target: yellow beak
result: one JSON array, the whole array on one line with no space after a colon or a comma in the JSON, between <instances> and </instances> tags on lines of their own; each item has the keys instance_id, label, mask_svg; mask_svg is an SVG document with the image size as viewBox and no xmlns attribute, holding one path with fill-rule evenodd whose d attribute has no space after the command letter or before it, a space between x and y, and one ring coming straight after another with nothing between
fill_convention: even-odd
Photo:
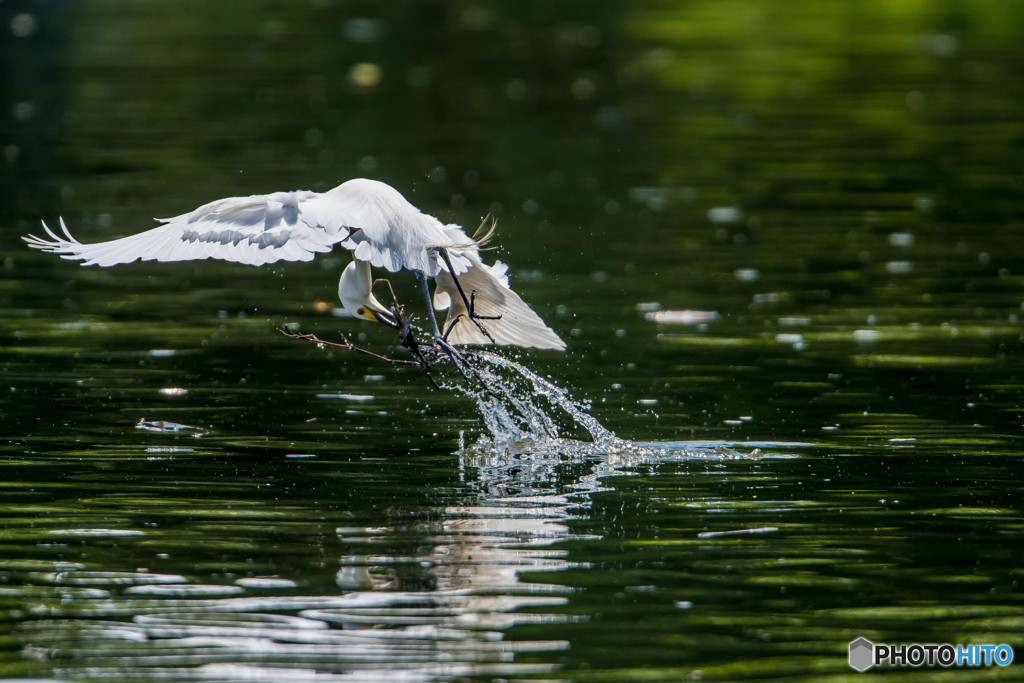
<instances>
[{"instance_id":1,"label":"yellow beak","mask_svg":"<svg viewBox=\"0 0 1024 683\"><path fill-rule=\"evenodd\" d=\"M356 310L358 316L372 321L378 320L374 314L374 310L366 306L362 306ZM385 313L387 311L379 311Z\"/></svg>"},{"instance_id":2,"label":"yellow beak","mask_svg":"<svg viewBox=\"0 0 1024 683\"><path fill-rule=\"evenodd\" d=\"M357 315L366 319L393 327L396 325L395 319L392 313L388 311L374 299L373 299L369 305L360 306L356 311Z\"/></svg>"}]
</instances>

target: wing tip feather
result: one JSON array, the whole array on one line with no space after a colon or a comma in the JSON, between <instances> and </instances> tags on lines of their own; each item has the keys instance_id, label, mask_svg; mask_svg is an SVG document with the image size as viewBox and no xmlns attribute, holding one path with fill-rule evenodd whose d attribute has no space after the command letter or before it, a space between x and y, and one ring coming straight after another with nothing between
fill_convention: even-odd
<instances>
[{"instance_id":1,"label":"wing tip feather","mask_svg":"<svg viewBox=\"0 0 1024 683\"><path fill-rule=\"evenodd\" d=\"M33 234L21 237L29 247L46 252L59 254L66 258L75 258L77 254L75 248L82 245L71 234L61 217L60 221L61 229L65 236L58 235L45 221L40 221L47 237L43 237Z\"/></svg>"}]
</instances>

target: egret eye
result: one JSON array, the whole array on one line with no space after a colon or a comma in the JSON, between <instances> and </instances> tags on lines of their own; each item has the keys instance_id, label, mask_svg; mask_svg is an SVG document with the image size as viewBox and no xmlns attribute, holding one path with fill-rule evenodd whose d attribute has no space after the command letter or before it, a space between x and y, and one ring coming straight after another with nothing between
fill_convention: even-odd
<instances>
[{"instance_id":1,"label":"egret eye","mask_svg":"<svg viewBox=\"0 0 1024 683\"><path fill-rule=\"evenodd\" d=\"M361 307L357 310L357 315L360 316L365 316L366 313L365 308Z\"/></svg>"}]
</instances>

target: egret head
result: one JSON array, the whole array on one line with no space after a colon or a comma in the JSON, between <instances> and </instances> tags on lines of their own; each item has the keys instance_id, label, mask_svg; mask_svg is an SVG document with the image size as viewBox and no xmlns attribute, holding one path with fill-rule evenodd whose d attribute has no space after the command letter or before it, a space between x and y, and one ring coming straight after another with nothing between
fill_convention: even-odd
<instances>
[{"instance_id":1,"label":"egret head","mask_svg":"<svg viewBox=\"0 0 1024 683\"><path fill-rule=\"evenodd\" d=\"M391 325L393 320L391 313L375 298L372 292L372 282L369 262L354 260L344 269L339 282L339 297L346 311L353 316Z\"/></svg>"}]
</instances>

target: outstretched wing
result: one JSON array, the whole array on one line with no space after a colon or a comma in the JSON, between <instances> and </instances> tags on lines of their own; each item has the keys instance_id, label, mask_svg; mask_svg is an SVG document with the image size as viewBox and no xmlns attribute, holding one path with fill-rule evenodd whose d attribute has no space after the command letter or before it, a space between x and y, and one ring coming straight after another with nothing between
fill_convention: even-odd
<instances>
[{"instance_id":1,"label":"outstretched wing","mask_svg":"<svg viewBox=\"0 0 1024 683\"><path fill-rule=\"evenodd\" d=\"M336 220L325 226L309 218L309 213L316 214L317 202L324 196L307 190L221 199L202 206L189 213L160 221L160 227L119 239L91 244L83 244L73 237L61 218L61 236L42 223L49 239L32 235L23 238L31 247L57 254L66 259L83 261L83 265L109 266L141 260L177 261L213 258L255 265L275 262L279 260L310 261L316 253L330 251L334 244L346 240L352 231L345 220Z\"/></svg>"},{"instance_id":2,"label":"outstretched wing","mask_svg":"<svg viewBox=\"0 0 1024 683\"><path fill-rule=\"evenodd\" d=\"M318 252L326 252L339 243L359 259L394 272L403 269L417 270L434 277L444 266L437 254L437 247L450 247L449 259L457 275L471 266L463 252L475 252L477 246L456 226L445 226L437 219L421 212L392 187L369 179L352 179L325 193L300 191L227 198L211 202L187 214L160 220L161 225L151 230L107 242L84 244L75 239L61 219L59 234L43 223L46 237L31 235L23 237L29 246L89 265L109 266L141 260L177 261L213 258L259 266L280 260L309 261Z\"/></svg>"}]
</instances>

